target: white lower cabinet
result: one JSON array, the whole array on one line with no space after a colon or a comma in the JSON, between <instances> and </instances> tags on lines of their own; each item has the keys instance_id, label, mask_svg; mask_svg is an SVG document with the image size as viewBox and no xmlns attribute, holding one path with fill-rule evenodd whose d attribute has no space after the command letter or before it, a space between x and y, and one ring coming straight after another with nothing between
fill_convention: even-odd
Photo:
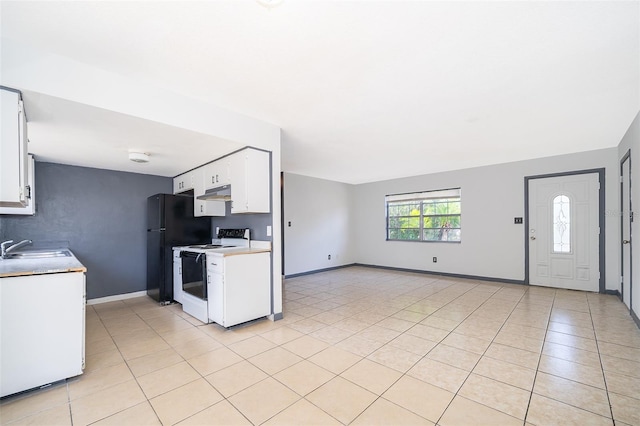
<instances>
[{"instance_id":1,"label":"white lower cabinet","mask_svg":"<svg viewBox=\"0 0 640 426\"><path fill-rule=\"evenodd\" d=\"M173 252L173 299L177 302L183 304L182 278L182 266L180 254L180 249L174 249Z\"/></svg>"},{"instance_id":2,"label":"white lower cabinet","mask_svg":"<svg viewBox=\"0 0 640 426\"><path fill-rule=\"evenodd\" d=\"M2 397L82 374L84 369L85 347L85 308L86 300L84 272L58 273L30 275L0 278L0 397Z\"/></svg>"},{"instance_id":3,"label":"white lower cabinet","mask_svg":"<svg viewBox=\"0 0 640 426\"><path fill-rule=\"evenodd\" d=\"M224 327L228 327L266 316L271 313L271 293L270 252L261 252L232 255L226 255L219 253L207 253L208 314L210 320Z\"/></svg>"}]
</instances>

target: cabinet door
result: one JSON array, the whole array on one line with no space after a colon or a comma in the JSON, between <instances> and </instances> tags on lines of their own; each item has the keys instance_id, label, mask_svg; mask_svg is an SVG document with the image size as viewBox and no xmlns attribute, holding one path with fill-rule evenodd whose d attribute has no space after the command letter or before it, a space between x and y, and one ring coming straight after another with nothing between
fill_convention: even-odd
<instances>
[{"instance_id":1,"label":"cabinet door","mask_svg":"<svg viewBox=\"0 0 640 426\"><path fill-rule=\"evenodd\" d=\"M270 212L270 174L269 153L249 148L248 148L229 157L230 161L229 165L231 184L231 194L232 202L231 213L266 213Z\"/></svg>"},{"instance_id":2,"label":"cabinet door","mask_svg":"<svg viewBox=\"0 0 640 426\"><path fill-rule=\"evenodd\" d=\"M188 191L194 189L194 185L195 181L194 176L194 171L191 171L178 176L174 178L174 182L173 187L174 194L176 194Z\"/></svg>"},{"instance_id":3,"label":"cabinet door","mask_svg":"<svg viewBox=\"0 0 640 426\"><path fill-rule=\"evenodd\" d=\"M270 252L230 256L225 257L225 268L224 273L225 295L225 328L238 324L266 316L271 313L271 297Z\"/></svg>"},{"instance_id":4,"label":"cabinet door","mask_svg":"<svg viewBox=\"0 0 640 426\"><path fill-rule=\"evenodd\" d=\"M207 166L194 170L194 216L225 216L225 208L224 201L208 200L198 200L197 197L204 194L206 183L209 180Z\"/></svg>"},{"instance_id":5,"label":"cabinet door","mask_svg":"<svg viewBox=\"0 0 640 426\"><path fill-rule=\"evenodd\" d=\"M174 300L179 303L183 303L182 296L182 276L180 252L175 250L174 249L173 260L173 290Z\"/></svg>"},{"instance_id":6,"label":"cabinet door","mask_svg":"<svg viewBox=\"0 0 640 426\"><path fill-rule=\"evenodd\" d=\"M219 186L230 184L230 174L229 167L230 169L229 162L230 162L228 158L224 158L215 162L219 164L217 165L219 181Z\"/></svg>"},{"instance_id":7,"label":"cabinet door","mask_svg":"<svg viewBox=\"0 0 640 426\"><path fill-rule=\"evenodd\" d=\"M208 164L203 167L204 171L204 187L207 189L216 187L221 185L218 184L219 180L216 164L215 162Z\"/></svg>"},{"instance_id":8,"label":"cabinet door","mask_svg":"<svg viewBox=\"0 0 640 426\"><path fill-rule=\"evenodd\" d=\"M228 159L224 158L213 162L204 166L205 184L206 189L218 187L229 184L229 170Z\"/></svg>"},{"instance_id":9,"label":"cabinet door","mask_svg":"<svg viewBox=\"0 0 640 426\"><path fill-rule=\"evenodd\" d=\"M173 185L173 193L176 194L180 193L186 190L186 174L184 174L178 176L174 178Z\"/></svg>"},{"instance_id":10,"label":"cabinet door","mask_svg":"<svg viewBox=\"0 0 640 426\"><path fill-rule=\"evenodd\" d=\"M180 192L183 185L182 180L182 175L178 176L173 179L173 193L176 194Z\"/></svg>"},{"instance_id":11,"label":"cabinet door","mask_svg":"<svg viewBox=\"0 0 640 426\"><path fill-rule=\"evenodd\" d=\"M206 258L207 264L207 276L208 308L208 314L209 320L225 326L224 320L225 312L225 296L224 281L225 259L222 255L214 253L208 253Z\"/></svg>"},{"instance_id":12,"label":"cabinet door","mask_svg":"<svg viewBox=\"0 0 640 426\"><path fill-rule=\"evenodd\" d=\"M208 284L208 314L209 320L214 322L225 327L225 321L224 317L225 313L224 292L224 278L223 274L212 272L208 272L207 280Z\"/></svg>"},{"instance_id":13,"label":"cabinet door","mask_svg":"<svg viewBox=\"0 0 640 426\"><path fill-rule=\"evenodd\" d=\"M19 92L1 89L0 94L0 167L0 207L24 207L27 203L27 194L28 168L26 122L21 97Z\"/></svg>"},{"instance_id":14,"label":"cabinet door","mask_svg":"<svg viewBox=\"0 0 640 426\"><path fill-rule=\"evenodd\" d=\"M261 151L252 149L248 149L246 166L247 208L248 212L261 213L269 213L270 211L270 157L268 152Z\"/></svg>"},{"instance_id":15,"label":"cabinet door","mask_svg":"<svg viewBox=\"0 0 640 426\"><path fill-rule=\"evenodd\" d=\"M27 215L35 215L36 211L35 206L35 161L33 155L28 155L28 162L27 201L26 205L23 207L0 207L0 214Z\"/></svg>"},{"instance_id":16,"label":"cabinet door","mask_svg":"<svg viewBox=\"0 0 640 426\"><path fill-rule=\"evenodd\" d=\"M247 164L247 150L243 150L228 157L229 159L229 176L231 187L231 197L232 201L231 209L231 213L243 213L248 211L247 186L247 176L246 172Z\"/></svg>"}]
</instances>

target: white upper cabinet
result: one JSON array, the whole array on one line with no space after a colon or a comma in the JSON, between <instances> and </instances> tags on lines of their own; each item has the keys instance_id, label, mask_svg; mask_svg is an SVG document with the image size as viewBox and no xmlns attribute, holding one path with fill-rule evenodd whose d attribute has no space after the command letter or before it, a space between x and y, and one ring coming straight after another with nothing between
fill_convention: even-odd
<instances>
[{"instance_id":1,"label":"white upper cabinet","mask_svg":"<svg viewBox=\"0 0 640 426\"><path fill-rule=\"evenodd\" d=\"M230 184L231 192L231 213L269 213L271 196L270 189L270 156L269 152L251 148L246 148L242 150L188 172L182 174L174 178L173 187L174 194L182 193L193 190L195 216L226 216L225 201L218 199L198 200L197 197L203 195L208 190Z\"/></svg>"},{"instance_id":2,"label":"white upper cabinet","mask_svg":"<svg viewBox=\"0 0 640 426\"><path fill-rule=\"evenodd\" d=\"M21 94L17 91L0 88L0 121L1 127L0 138L0 207L16 207L21 208L29 205L28 168L27 131L26 121Z\"/></svg>"},{"instance_id":3,"label":"white upper cabinet","mask_svg":"<svg viewBox=\"0 0 640 426\"><path fill-rule=\"evenodd\" d=\"M229 168L229 161L227 157L222 159L218 160L204 166L204 181L205 189L213 188L226 185L230 183L229 176L230 173Z\"/></svg>"},{"instance_id":4,"label":"white upper cabinet","mask_svg":"<svg viewBox=\"0 0 640 426\"><path fill-rule=\"evenodd\" d=\"M174 178L173 183L173 193L176 194L188 191L194 189L194 185L195 181L194 176L194 171L190 171L182 174Z\"/></svg>"},{"instance_id":5,"label":"white upper cabinet","mask_svg":"<svg viewBox=\"0 0 640 426\"><path fill-rule=\"evenodd\" d=\"M28 155L28 175L27 186L28 190L27 205L20 207L0 207L0 214L25 215L35 215L36 211L35 206L35 161L33 155Z\"/></svg>"},{"instance_id":6,"label":"white upper cabinet","mask_svg":"<svg viewBox=\"0 0 640 426\"><path fill-rule=\"evenodd\" d=\"M251 148L247 148L228 156L229 164L232 206L231 207L231 213L270 213L270 157L268 152L263 151Z\"/></svg>"},{"instance_id":7,"label":"white upper cabinet","mask_svg":"<svg viewBox=\"0 0 640 426\"><path fill-rule=\"evenodd\" d=\"M205 184L207 181L206 165L193 171L194 193L194 216L225 216L225 205L224 201L208 200L200 200L196 198L205 193Z\"/></svg>"}]
</instances>

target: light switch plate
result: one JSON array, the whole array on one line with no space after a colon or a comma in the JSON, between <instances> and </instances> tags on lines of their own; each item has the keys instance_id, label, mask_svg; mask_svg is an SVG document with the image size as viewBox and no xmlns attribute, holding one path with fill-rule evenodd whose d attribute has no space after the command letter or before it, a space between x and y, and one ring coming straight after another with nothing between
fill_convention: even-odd
<instances>
[{"instance_id":1,"label":"light switch plate","mask_svg":"<svg viewBox=\"0 0 640 426\"><path fill-rule=\"evenodd\" d=\"M267 236L271 236L272 234L272 226L268 225L267 228Z\"/></svg>"}]
</instances>

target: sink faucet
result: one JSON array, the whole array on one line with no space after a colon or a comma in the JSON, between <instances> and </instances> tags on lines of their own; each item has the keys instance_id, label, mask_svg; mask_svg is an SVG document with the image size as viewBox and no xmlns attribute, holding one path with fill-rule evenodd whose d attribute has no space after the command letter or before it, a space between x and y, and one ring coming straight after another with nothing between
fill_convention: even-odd
<instances>
[{"instance_id":1,"label":"sink faucet","mask_svg":"<svg viewBox=\"0 0 640 426\"><path fill-rule=\"evenodd\" d=\"M13 240L7 240L9 241L5 241L0 244L1 250L1 258L6 259L9 253L19 248L27 245L32 244L32 240L24 240L10 246L7 245L14 243L13 242Z\"/></svg>"}]
</instances>

